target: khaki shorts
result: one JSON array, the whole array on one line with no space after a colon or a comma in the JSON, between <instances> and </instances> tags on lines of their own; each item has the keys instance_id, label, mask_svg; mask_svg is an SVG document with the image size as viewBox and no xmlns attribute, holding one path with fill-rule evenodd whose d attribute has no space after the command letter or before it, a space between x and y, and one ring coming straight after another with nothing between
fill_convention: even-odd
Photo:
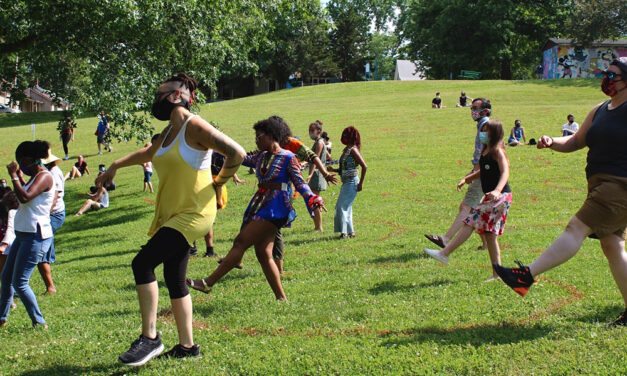
<instances>
[{"instance_id":1,"label":"khaki shorts","mask_svg":"<svg viewBox=\"0 0 627 376\"><path fill-rule=\"evenodd\" d=\"M583 205L575 215L580 220L585 224L592 229L594 233L591 237L602 238L612 234L615 234L623 239L627 238L627 178L619 177L607 174L600 173L592 176L588 181L588 195Z\"/></svg>"},{"instance_id":2,"label":"khaki shorts","mask_svg":"<svg viewBox=\"0 0 627 376\"><path fill-rule=\"evenodd\" d=\"M472 183L468 185L466 193L462 203L467 205L474 209L477 207L482 200L484 196L484 194L482 190L481 183L479 179L475 179Z\"/></svg>"}]
</instances>

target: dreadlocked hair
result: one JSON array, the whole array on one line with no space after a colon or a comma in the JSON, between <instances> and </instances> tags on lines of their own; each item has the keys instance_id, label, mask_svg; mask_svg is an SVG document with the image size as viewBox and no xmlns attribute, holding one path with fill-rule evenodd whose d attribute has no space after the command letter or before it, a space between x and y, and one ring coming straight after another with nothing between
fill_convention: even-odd
<instances>
[{"instance_id":1,"label":"dreadlocked hair","mask_svg":"<svg viewBox=\"0 0 627 376\"><path fill-rule=\"evenodd\" d=\"M164 82L180 82L185 85L185 86L190 92L191 93L195 91L198 87L198 82L193 78L184 73L181 72L166 79Z\"/></svg>"},{"instance_id":2,"label":"dreadlocked hair","mask_svg":"<svg viewBox=\"0 0 627 376\"><path fill-rule=\"evenodd\" d=\"M346 141L345 144L352 144L356 146L357 148L361 150L361 145L360 134L358 130L354 127L352 126L348 126L350 127L345 128L342 133L342 142Z\"/></svg>"}]
</instances>

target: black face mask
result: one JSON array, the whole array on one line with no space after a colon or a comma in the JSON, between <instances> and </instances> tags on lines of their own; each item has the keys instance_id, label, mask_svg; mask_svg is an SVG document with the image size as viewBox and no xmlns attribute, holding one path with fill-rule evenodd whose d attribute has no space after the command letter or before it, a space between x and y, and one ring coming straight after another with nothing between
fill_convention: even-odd
<instances>
[{"instance_id":1,"label":"black face mask","mask_svg":"<svg viewBox=\"0 0 627 376\"><path fill-rule=\"evenodd\" d=\"M171 102L165 98L159 101L155 97L155 101L153 103L151 111L154 117L161 121L165 121L170 120L170 116L175 107L180 106L184 107L189 110L191 109L190 103L182 98L181 97L181 102L175 103ZM157 93L156 97L163 94L164 93Z\"/></svg>"}]
</instances>

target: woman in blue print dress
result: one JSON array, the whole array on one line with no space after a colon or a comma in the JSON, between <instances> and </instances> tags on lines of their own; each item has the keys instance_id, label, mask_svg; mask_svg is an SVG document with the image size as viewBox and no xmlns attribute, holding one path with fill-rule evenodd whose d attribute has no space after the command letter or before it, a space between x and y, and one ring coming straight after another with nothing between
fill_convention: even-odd
<instances>
[{"instance_id":1,"label":"woman in blue print dress","mask_svg":"<svg viewBox=\"0 0 627 376\"><path fill-rule=\"evenodd\" d=\"M267 119L257 122L253 127L256 133L256 143L260 152L245 158L243 165L255 168L258 181L258 189L252 198L245 212L241 229L230 251L217 268L209 277L198 280L187 279L188 286L205 293L209 293L213 285L222 277L239 264L245 252L250 246L254 246L257 258L272 289L277 300L286 300L278 268L272 257L272 250L277 229L290 226L292 221L297 217L291 202L290 181L305 199L311 207L319 207L326 211L322 199L313 193L301 175L299 161L293 153L280 147L279 141L285 139L290 130L279 116L273 116Z\"/></svg>"}]
</instances>

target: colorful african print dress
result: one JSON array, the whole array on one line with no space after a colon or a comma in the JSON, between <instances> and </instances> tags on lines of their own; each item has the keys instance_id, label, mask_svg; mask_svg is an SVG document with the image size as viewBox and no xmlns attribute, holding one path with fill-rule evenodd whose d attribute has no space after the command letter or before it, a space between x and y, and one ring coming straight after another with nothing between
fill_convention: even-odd
<instances>
[{"instance_id":1,"label":"colorful african print dress","mask_svg":"<svg viewBox=\"0 0 627 376\"><path fill-rule=\"evenodd\" d=\"M296 189L306 200L314 196L301 174L299 162L293 152L282 150L276 154L272 154L265 151L260 152L254 155L247 155L242 165L249 167L255 167L259 184L259 188L252 198L244 214L242 227L252 220L262 220L271 221L287 219L286 224L282 227L290 227L292 222L297 216L291 202L290 181ZM263 187L271 184L277 186L272 188Z\"/></svg>"}]
</instances>

